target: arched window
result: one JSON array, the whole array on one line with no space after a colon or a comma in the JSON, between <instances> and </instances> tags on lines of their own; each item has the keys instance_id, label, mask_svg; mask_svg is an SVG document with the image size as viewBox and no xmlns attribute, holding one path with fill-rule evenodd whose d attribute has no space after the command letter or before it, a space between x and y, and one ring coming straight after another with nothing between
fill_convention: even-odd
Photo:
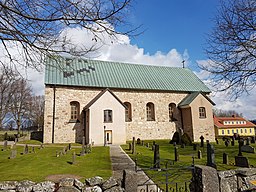
<instances>
[{"instance_id":1,"label":"arched window","mask_svg":"<svg viewBox=\"0 0 256 192\"><path fill-rule=\"evenodd\" d=\"M146 107L147 121L154 121L155 119L155 113L154 104L150 102L151 103L147 103Z\"/></svg>"},{"instance_id":2,"label":"arched window","mask_svg":"<svg viewBox=\"0 0 256 192\"><path fill-rule=\"evenodd\" d=\"M79 118L80 106L79 102L75 101L71 101L73 102L70 102L71 112L70 120L73 121L77 121Z\"/></svg>"},{"instance_id":3,"label":"arched window","mask_svg":"<svg viewBox=\"0 0 256 192\"><path fill-rule=\"evenodd\" d=\"M201 119L206 118L206 112L205 107L199 107L199 118Z\"/></svg>"},{"instance_id":4,"label":"arched window","mask_svg":"<svg viewBox=\"0 0 256 192\"><path fill-rule=\"evenodd\" d=\"M128 122L132 121L132 113L131 104L128 102L124 102L125 107L126 105L125 114L125 121Z\"/></svg>"},{"instance_id":5,"label":"arched window","mask_svg":"<svg viewBox=\"0 0 256 192\"><path fill-rule=\"evenodd\" d=\"M176 104L174 103L170 103L168 109L169 107L169 121L177 121L176 116L175 118L177 107L176 109Z\"/></svg>"}]
</instances>

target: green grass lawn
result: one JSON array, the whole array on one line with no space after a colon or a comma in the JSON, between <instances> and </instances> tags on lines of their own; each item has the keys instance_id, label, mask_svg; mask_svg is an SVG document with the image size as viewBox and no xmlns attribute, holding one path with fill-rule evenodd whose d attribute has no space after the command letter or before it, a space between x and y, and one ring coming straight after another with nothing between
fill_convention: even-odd
<instances>
[{"instance_id":1,"label":"green grass lawn","mask_svg":"<svg viewBox=\"0 0 256 192\"><path fill-rule=\"evenodd\" d=\"M187 169L192 165L193 158L194 156L194 164L201 165L206 165L207 161L207 154L206 143L204 148L198 147L198 150L201 150L202 154L202 159L197 159L197 151L193 151L193 146L187 146L183 148L179 145L177 145L179 153L179 161L174 162L174 146L171 144L169 144L169 140L157 140L156 143L159 144L160 151L161 167L163 171L149 170L149 168L153 166L153 160L154 154L151 148L152 144L152 141L144 141L145 145L150 142L150 148L144 147L146 146L136 145L136 155L131 154L131 151L128 151L128 144L122 146L126 152L134 161L137 160L138 166L144 170L147 174L152 179L163 188L165 188L164 181L168 178L169 185L175 185L176 182L184 183L185 181L189 181L191 178L191 170ZM217 170L222 170L237 169L238 167L234 166L235 160L235 156L238 155L238 144L236 140L235 146L230 146L226 147L223 141L219 139L219 145L214 143L215 155L215 162L217 166ZM243 152L243 156L248 157L250 165L256 166L256 154L246 153ZM223 164L223 153L228 153L229 165ZM251 145L256 148L256 143ZM166 165L168 169L165 171ZM166 173L169 175L166 177Z\"/></svg>"},{"instance_id":2,"label":"green grass lawn","mask_svg":"<svg viewBox=\"0 0 256 192\"><path fill-rule=\"evenodd\" d=\"M108 147L92 147L92 153L81 156L80 155L81 148L77 146L76 148L72 148L67 154L62 156L56 157L56 151L61 151L64 145L46 145L44 149L39 149L39 147L35 147L35 153L31 153L24 155L20 154L24 152L24 146L16 146L17 150L17 157L13 159L9 159L11 151L9 148L7 151L2 151L3 146L0 146L0 181L13 180L29 180L37 182L46 180L46 177L50 175L65 174L70 174L75 175L80 177L83 182L85 178L89 178L97 175L106 178L110 177L112 174L110 156ZM72 155L74 151L76 154L76 159L75 164L72 164ZM32 152L32 148L30 146L28 150ZM33 141L29 143L35 144Z\"/></svg>"}]
</instances>

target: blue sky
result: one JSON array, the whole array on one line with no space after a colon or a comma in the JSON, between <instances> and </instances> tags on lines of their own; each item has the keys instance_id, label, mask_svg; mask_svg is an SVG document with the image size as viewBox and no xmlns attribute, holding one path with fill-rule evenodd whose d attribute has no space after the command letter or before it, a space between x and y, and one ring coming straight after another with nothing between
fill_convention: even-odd
<instances>
[{"instance_id":1,"label":"blue sky","mask_svg":"<svg viewBox=\"0 0 256 192\"><path fill-rule=\"evenodd\" d=\"M206 44L205 40L207 35L211 30L213 26L212 20L217 11L218 4L219 0L157 0L137 0L133 6L133 12L131 18L131 22L135 25L143 24L142 29L145 29L145 32L137 37L131 39L131 43L143 47L146 53L153 54L158 51L166 53L173 48L177 49L178 52L183 53L186 49L193 64L197 60L206 59L203 48Z\"/></svg>"},{"instance_id":2,"label":"blue sky","mask_svg":"<svg viewBox=\"0 0 256 192\"><path fill-rule=\"evenodd\" d=\"M135 0L131 10L129 10L129 15L126 19L134 26L142 25L141 29L145 32L134 38L123 35L118 35L116 43L111 41L114 39L108 39L107 36L103 36L105 42L97 52L92 54L89 58L101 60L133 63L151 65L161 65L173 67L182 67L182 60L185 59L186 61L185 67L189 68L210 87L209 74L201 70L197 67L197 63L207 63L207 57L203 50L206 45L206 38L214 26L213 19L217 12L220 0ZM216 108L227 110L235 110L239 113L243 113L244 116L249 119L256 119L256 105L255 101L256 95L256 88L248 95L244 95L235 101L230 101L227 93L214 93L210 96L216 104ZM78 28L68 28L65 32L73 43L78 45L91 45L94 35L84 29ZM32 72L27 72L31 81L36 94L44 94L43 73L39 74Z\"/></svg>"}]
</instances>

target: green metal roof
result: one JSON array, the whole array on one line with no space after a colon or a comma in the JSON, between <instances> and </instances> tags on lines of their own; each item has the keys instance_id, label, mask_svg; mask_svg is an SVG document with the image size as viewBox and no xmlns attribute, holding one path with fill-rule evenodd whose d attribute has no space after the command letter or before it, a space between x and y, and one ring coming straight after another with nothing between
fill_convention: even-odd
<instances>
[{"instance_id":1,"label":"green metal roof","mask_svg":"<svg viewBox=\"0 0 256 192\"><path fill-rule=\"evenodd\" d=\"M50 58L46 59L45 82L46 85L54 85L81 86L90 87L113 88L129 89L152 90L172 91L191 92L202 92L209 93L210 89L190 70L186 68L178 68L161 66L141 65L116 62L112 62L93 60L88 60L77 58L70 59L70 58L59 57L55 58Z\"/></svg>"},{"instance_id":2,"label":"green metal roof","mask_svg":"<svg viewBox=\"0 0 256 192\"><path fill-rule=\"evenodd\" d=\"M199 94L201 94L213 105L215 105L215 103L208 97L204 94L199 92L194 92L192 93L187 95L178 105L180 107L182 107L190 105Z\"/></svg>"}]
</instances>

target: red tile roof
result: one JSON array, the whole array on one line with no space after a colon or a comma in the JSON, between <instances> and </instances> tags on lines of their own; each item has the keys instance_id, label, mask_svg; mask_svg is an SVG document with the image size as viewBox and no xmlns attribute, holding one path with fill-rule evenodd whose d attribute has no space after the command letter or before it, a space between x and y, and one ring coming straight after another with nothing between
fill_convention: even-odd
<instances>
[{"instance_id":1,"label":"red tile roof","mask_svg":"<svg viewBox=\"0 0 256 192\"><path fill-rule=\"evenodd\" d=\"M252 127L256 127L256 125L249 121L248 121L245 119L241 117L218 117L214 116L214 125L219 128L239 128ZM247 123L243 124L232 124L224 125L224 121L244 121Z\"/></svg>"}]
</instances>

